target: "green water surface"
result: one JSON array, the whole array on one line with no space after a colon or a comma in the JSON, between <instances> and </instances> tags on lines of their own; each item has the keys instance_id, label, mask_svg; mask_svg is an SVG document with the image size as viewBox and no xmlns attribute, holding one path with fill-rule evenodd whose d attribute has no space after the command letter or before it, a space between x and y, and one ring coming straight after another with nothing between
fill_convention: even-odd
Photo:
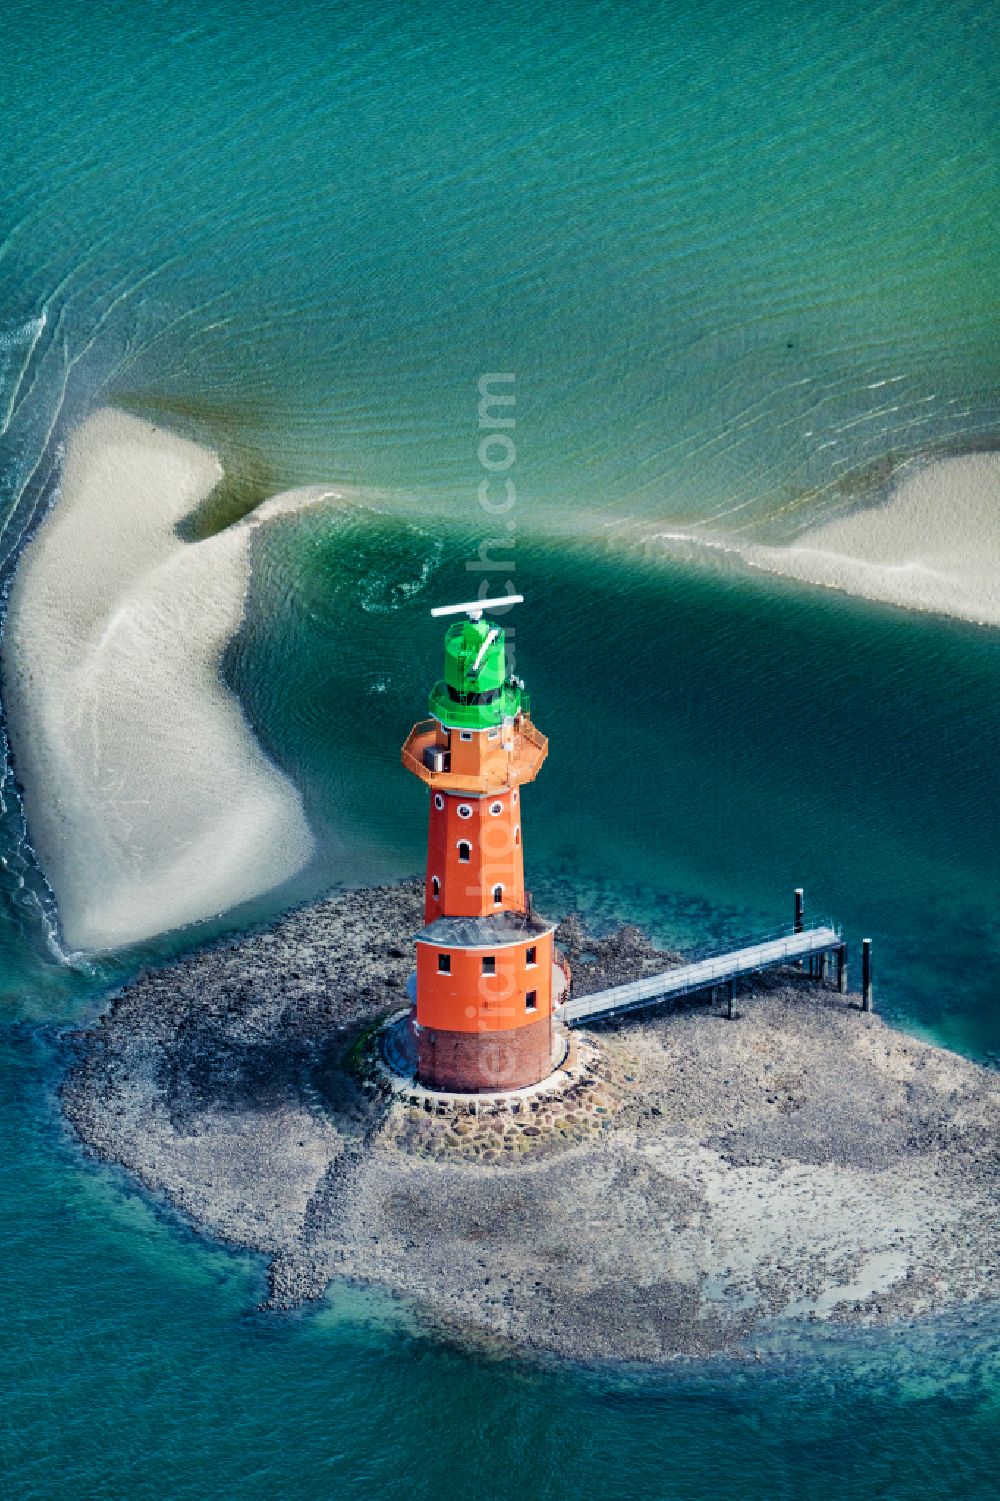
<instances>
[{"instance_id":1,"label":"green water surface","mask_svg":"<svg viewBox=\"0 0 1000 1501\"><path fill-rule=\"evenodd\" d=\"M5 12L0 82L8 160L0 187L0 558L8 576L25 530L54 496L65 431L97 403L117 400L218 446L231 479L211 526L282 486L316 480L362 490L359 502L280 525L257 554L245 624L224 665L265 745L300 785L318 838L318 858L293 887L210 924L124 954L67 962L23 828L12 769L0 788L0 1263L4 1271L0 1427L4 1493L21 1498L619 1497L983 1498L995 1494L1000 1325L976 1309L927 1328L854 1335L782 1332L744 1363L639 1372L540 1369L435 1346L383 1300L338 1286L321 1308L288 1317L254 1312L264 1279L257 1260L209 1244L120 1176L84 1160L61 1123L55 1091L79 1026L133 970L329 887L414 872L422 859L426 796L398 764L398 748L440 669L440 631L427 606L474 592L483 576L465 566L495 536L493 582L524 590L515 650L552 754L524 804L526 862L539 906L640 919L666 941L706 947L785 920L793 886L805 885L810 910L875 941L879 1005L891 1021L983 1059L998 1056L1000 660L995 633L745 574L724 556L674 558L650 537L698 521L780 542L805 523L871 497L901 459L997 439L997 121L1000 60L993 10L964 0L721 4L396 0L388 4L14 1ZM496 519L481 511L477 381L487 371L515 374L516 506Z\"/></svg>"}]
</instances>

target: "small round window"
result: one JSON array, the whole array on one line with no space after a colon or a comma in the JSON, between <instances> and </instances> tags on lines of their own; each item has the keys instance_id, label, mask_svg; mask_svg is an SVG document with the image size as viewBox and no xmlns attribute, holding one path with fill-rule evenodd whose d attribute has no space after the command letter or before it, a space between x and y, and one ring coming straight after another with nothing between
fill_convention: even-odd
<instances>
[{"instance_id":1,"label":"small round window","mask_svg":"<svg viewBox=\"0 0 1000 1501\"><path fill-rule=\"evenodd\" d=\"M489 811L492 816L499 816L503 811L503 805L501 801L495 801L490 804Z\"/></svg>"},{"instance_id":2,"label":"small round window","mask_svg":"<svg viewBox=\"0 0 1000 1501\"><path fill-rule=\"evenodd\" d=\"M443 810L444 806L444 798L440 793L436 793L434 797L434 806L439 811Z\"/></svg>"},{"instance_id":3,"label":"small round window","mask_svg":"<svg viewBox=\"0 0 1000 1501\"><path fill-rule=\"evenodd\" d=\"M458 804L457 811L458 816L463 819L470 819L472 816L472 809L469 804Z\"/></svg>"}]
</instances>

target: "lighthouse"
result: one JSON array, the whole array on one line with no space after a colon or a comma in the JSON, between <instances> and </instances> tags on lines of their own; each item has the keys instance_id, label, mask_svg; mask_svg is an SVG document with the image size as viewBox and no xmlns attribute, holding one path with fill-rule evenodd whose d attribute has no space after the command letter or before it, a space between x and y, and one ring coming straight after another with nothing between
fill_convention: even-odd
<instances>
[{"instance_id":1,"label":"lighthouse","mask_svg":"<svg viewBox=\"0 0 1000 1501\"><path fill-rule=\"evenodd\" d=\"M433 610L435 616L455 616L444 638L444 676L430 689L430 718L415 724L402 749L403 765L428 786L429 806L424 926L416 935L416 970L410 1021L419 1083L433 1089L477 1093L516 1089L539 1081L553 1070L553 1012L567 981L555 957L552 924L534 914L524 883L521 792L538 775L549 745L532 723L523 682L508 671L504 628L487 617L488 608L520 602L520 595Z\"/></svg>"}]
</instances>

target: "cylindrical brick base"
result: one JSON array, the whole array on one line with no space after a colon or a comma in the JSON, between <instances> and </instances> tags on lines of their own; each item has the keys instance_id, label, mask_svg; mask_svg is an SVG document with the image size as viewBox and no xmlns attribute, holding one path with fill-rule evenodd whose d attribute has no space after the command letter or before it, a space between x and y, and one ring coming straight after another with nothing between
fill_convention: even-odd
<instances>
[{"instance_id":1,"label":"cylindrical brick base","mask_svg":"<svg viewBox=\"0 0 1000 1501\"><path fill-rule=\"evenodd\" d=\"M546 1016L533 1023L511 1030L463 1032L413 1026L417 1050L417 1076L420 1083L429 1088L462 1093L494 1092L519 1088L537 1082L552 1072L552 1016Z\"/></svg>"}]
</instances>

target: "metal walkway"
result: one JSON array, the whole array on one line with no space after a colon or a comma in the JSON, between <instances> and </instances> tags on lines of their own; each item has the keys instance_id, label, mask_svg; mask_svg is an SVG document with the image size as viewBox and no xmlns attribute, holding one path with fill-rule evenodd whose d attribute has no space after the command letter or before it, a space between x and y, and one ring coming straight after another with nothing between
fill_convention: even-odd
<instances>
[{"instance_id":1,"label":"metal walkway","mask_svg":"<svg viewBox=\"0 0 1000 1501\"><path fill-rule=\"evenodd\" d=\"M836 952L838 961L838 983L841 990L846 988L845 948L840 932L831 925L823 925L673 968L668 971L565 1002L559 1013L560 1019L571 1027L621 1014L666 1000L711 988L766 969Z\"/></svg>"}]
</instances>

